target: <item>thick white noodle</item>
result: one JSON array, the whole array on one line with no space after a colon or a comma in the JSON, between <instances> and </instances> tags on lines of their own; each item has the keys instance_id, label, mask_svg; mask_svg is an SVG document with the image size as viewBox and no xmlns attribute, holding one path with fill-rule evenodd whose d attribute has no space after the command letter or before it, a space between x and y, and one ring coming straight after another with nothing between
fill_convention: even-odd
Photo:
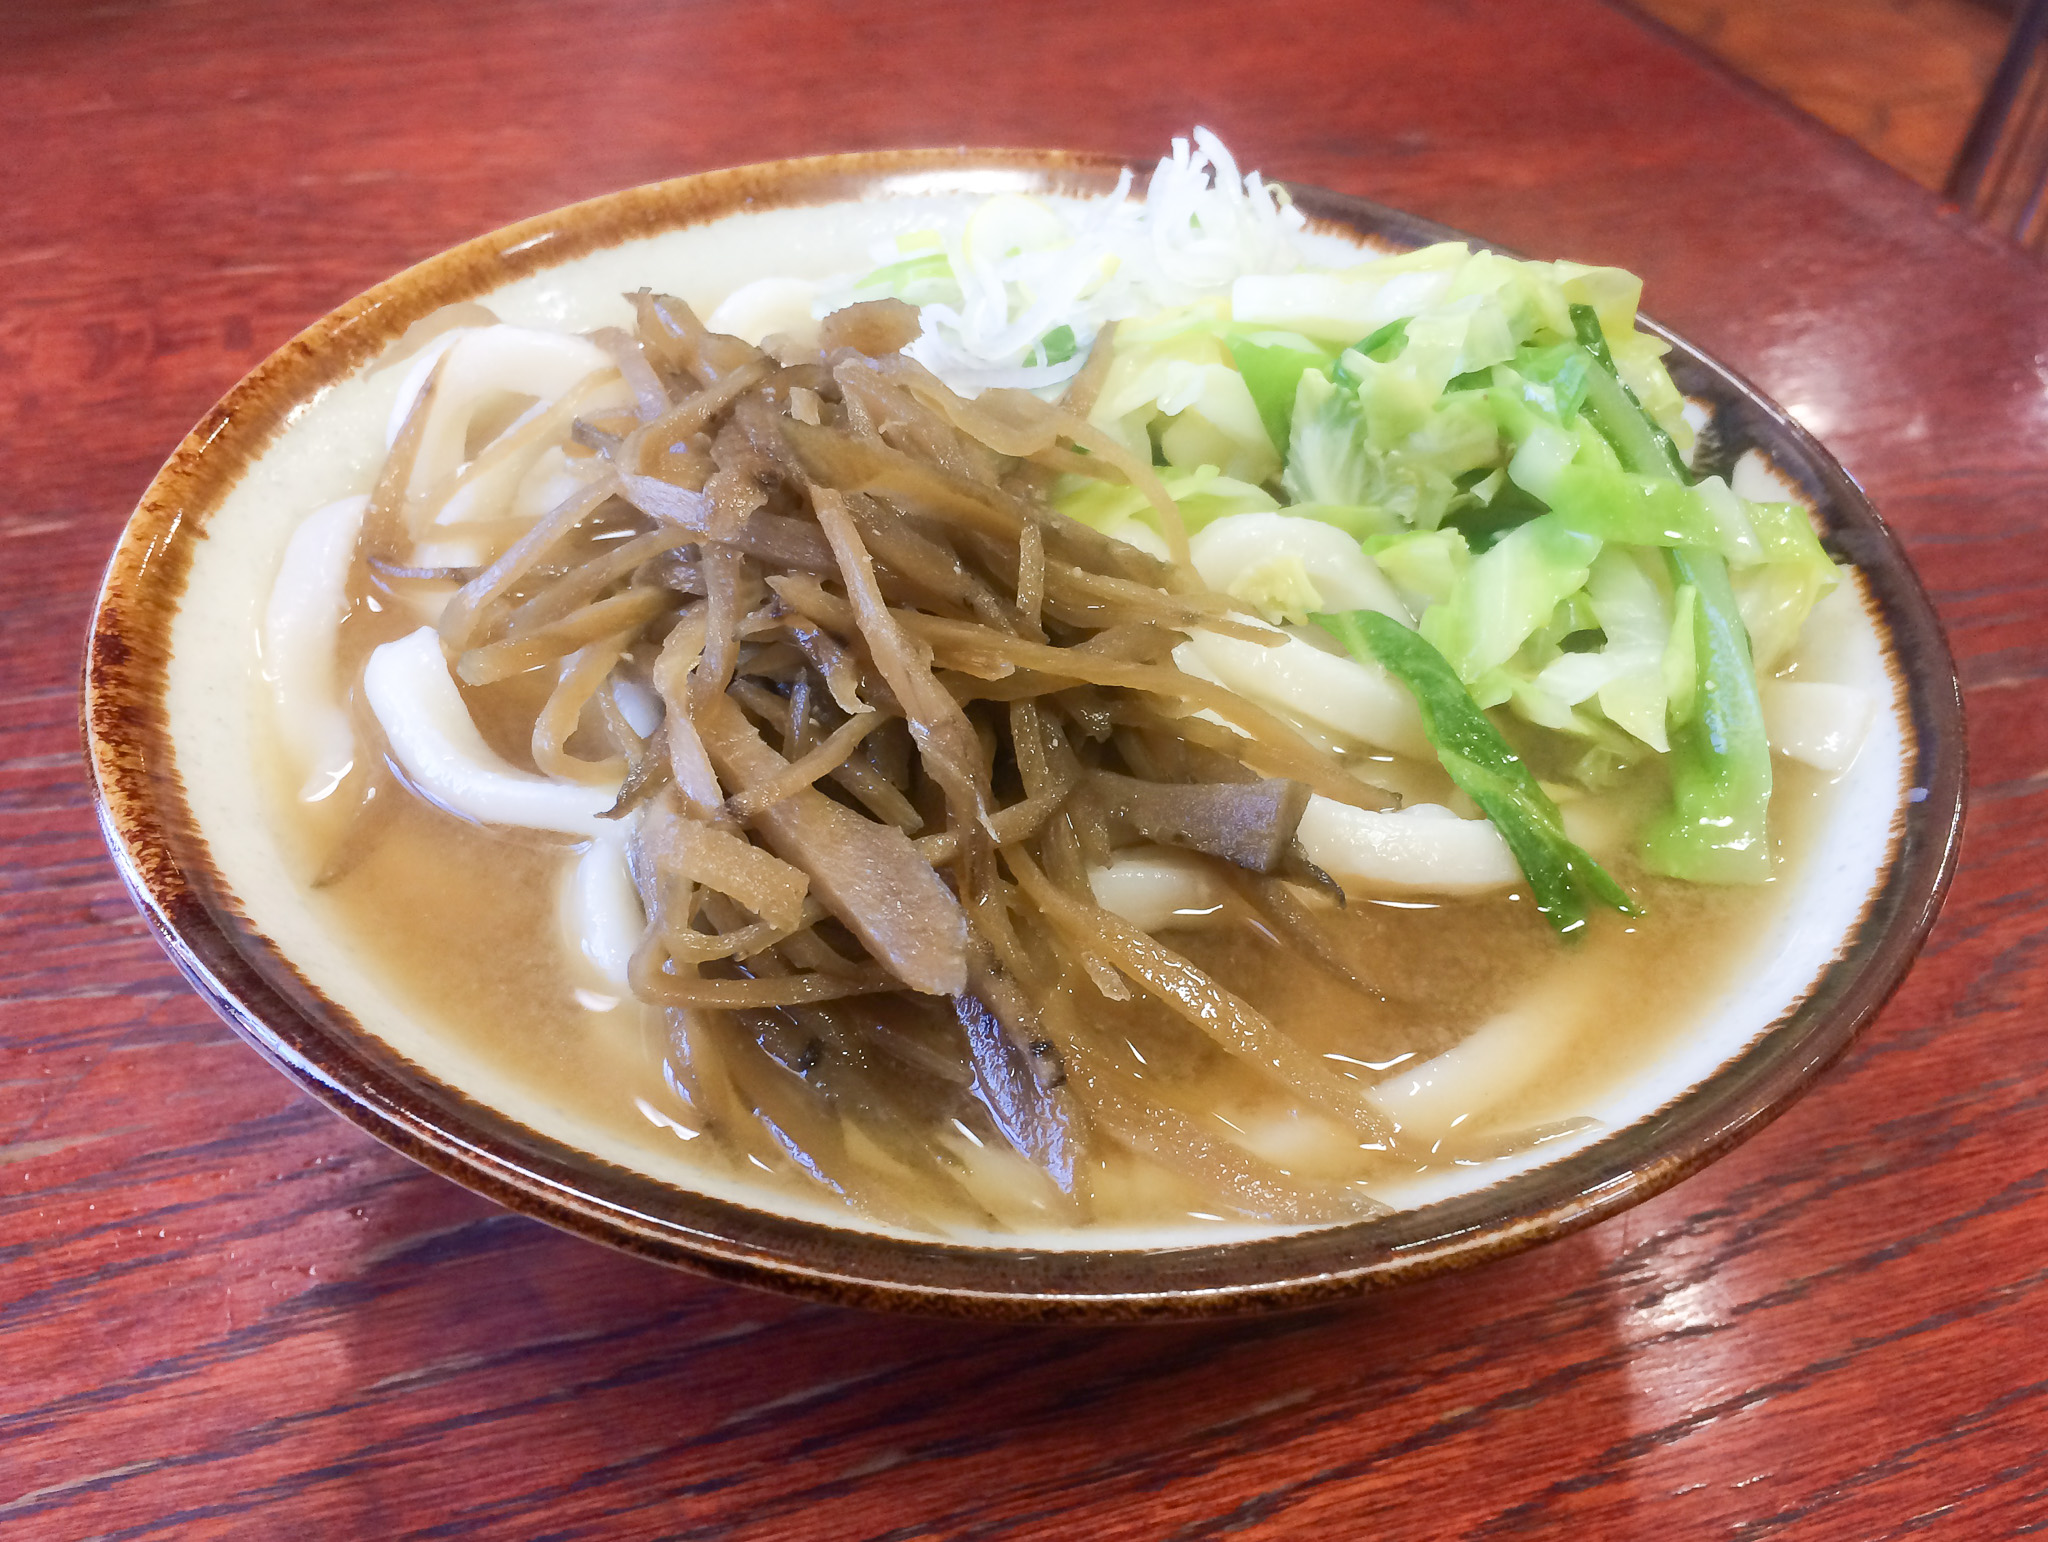
<instances>
[{"instance_id":1,"label":"thick white noodle","mask_svg":"<svg viewBox=\"0 0 2048 1542\"><path fill-rule=\"evenodd\" d=\"M488 539L479 529L437 534L415 543L410 562L421 567L480 567L497 558L525 527L586 489L591 477L602 474L603 463L594 456L581 461L571 460L558 445L542 451L532 462L512 492L508 503L495 513L502 515Z\"/></svg>"},{"instance_id":2,"label":"thick white noodle","mask_svg":"<svg viewBox=\"0 0 2048 1542\"><path fill-rule=\"evenodd\" d=\"M1351 896L1390 892L1459 895L1485 892L1512 885L1522 876L1511 851L1495 827L1484 819L1465 820L1440 805L1416 804L1397 812L1373 812L1312 794L1296 834L1310 860L1330 874Z\"/></svg>"},{"instance_id":3,"label":"thick white noodle","mask_svg":"<svg viewBox=\"0 0 2048 1542\"><path fill-rule=\"evenodd\" d=\"M1276 648L1198 630L1174 650L1174 662L1184 672L1221 685L1257 705L1363 743L1420 759L1434 758L1412 695L1382 668L1325 650L1292 634Z\"/></svg>"},{"instance_id":4,"label":"thick white noodle","mask_svg":"<svg viewBox=\"0 0 2048 1542\"><path fill-rule=\"evenodd\" d=\"M735 336L758 347L767 336L780 334L799 346L815 346L819 333L819 320L811 314L819 285L805 280L786 277L767 277L748 283L731 293L704 321L711 332Z\"/></svg>"},{"instance_id":5,"label":"thick white noodle","mask_svg":"<svg viewBox=\"0 0 2048 1542\"><path fill-rule=\"evenodd\" d=\"M434 630L426 627L374 649L363 675L366 698L401 768L416 790L442 808L477 822L589 837L595 837L607 824L599 816L613 804L618 790L552 780L512 767L484 742L461 696Z\"/></svg>"},{"instance_id":6,"label":"thick white noodle","mask_svg":"<svg viewBox=\"0 0 2048 1542\"><path fill-rule=\"evenodd\" d=\"M510 397L532 398L532 404L502 432L509 433L595 373L616 370L610 358L595 344L577 335L506 325L461 330L440 354L441 368L408 481L408 496L421 496L460 469L467 462L471 429L481 411ZM538 440L523 453L509 455L465 485L438 511L437 522L448 524L478 522L499 516L549 445ZM631 390L621 380L590 401L590 411L632 404ZM409 374L394 409L394 421L402 423L427 378L422 372L416 382Z\"/></svg>"},{"instance_id":7,"label":"thick white noodle","mask_svg":"<svg viewBox=\"0 0 2048 1542\"><path fill-rule=\"evenodd\" d=\"M264 674L274 693L279 740L302 780L298 795L302 801L318 801L330 795L351 770L355 754L354 734L338 686L337 633L348 612L346 585L368 498L356 495L327 505L306 516L289 541L266 606L261 643Z\"/></svg>"},{"instance_id":8,"label":"thick white noodle","mask_svg":"<svg viewBox=\"0 0 2048 1542\"><path fill-rule=\"evenodd\" d=\"M394 446L418 400L434 367L448 350L478 329L473 327L457 327L438 334L420 347L406 365L386 423L386 449Z\"/></svg>"},{"instance_id":9,"label":"thick white noodle","mask_svg":"<svg viewBox=\"0 0 2048 1542\"><path fill-rule=\"evenodd\" d=\"M1774 751L1835 776L1848 770L1859 754L1875 715L1875 702L1867 692L1852 686L1817 681L1768 680L1759 687L1768 741Z\"/></svg>"},{"instance_id":10,"label":"thick white noodle","mask_svg":"<svg viewBox=\"0 0 2048 1542\"><path fill-rule=\"evenodd\" d=\"M1191 853L1151 845L1118 851L1110 866L1089 868L1088 883L1098 905L1147 932L1201 924L1220 908L1224 900L1223 889L1202 858Z\"/></svg>"},{"instance_id":11,"label":"thick white noodle","mask_svg":"<svg viewBox=\"0 0 2048 1542\"><path fill-rule=\"evenodd\" d=\"M1470 1136L1492 1127L1487 1115L1513 1101L1526 1100L1582 1026L1590 991L1599 988L1601 975L1564 962L1556 965L1513 1006L1493 1016L1449 1050L1417 1065L1400 1067L1366 1095L1393 1119L1405 1140L1439 1139L1455 1131ZM1579 1109L1544 1110L1532 1110L1537 1119L1580 1113Z\"/></svg>"},{"instance_id":12,"label":"thick white noodle","mask_svg":"<svg viewBox=\"0 0 2048 1542\"><path fill-rule=\"evenodd\" d=\"M627 966L646 929L646 918L627 860L628 847L638 824L638 812L621 819L601 821L599 830L570 869L562 896L563 925L575 948L601 981L622 999L631 995Z\"/></svg>"},{"instance_id":13,"label":"thick white noodle","mask_svg":"<svg viewBox=\"0 0 2048 1542\"><path fill-rule=\"evenodd\" d=\"M651 688L635 680L614 675L612 685L614 698L629 726L643 738L650 738L661 725L665 714L665 707L659 695Z\"/></svg>"}]
</instances>

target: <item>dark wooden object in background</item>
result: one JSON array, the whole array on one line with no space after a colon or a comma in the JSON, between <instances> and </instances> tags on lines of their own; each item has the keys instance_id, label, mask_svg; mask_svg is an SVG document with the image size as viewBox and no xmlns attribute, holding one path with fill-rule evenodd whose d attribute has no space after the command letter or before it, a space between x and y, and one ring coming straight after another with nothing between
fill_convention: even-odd
<instances>
[{"instance_id":1,"label":"dark wooden object in background","mask_svg":"<svg viewBox=\"0 0 2048 1542\"><path fill-rule=\"evenodd\" d=\"M56 4L0 12L0 127L10 194L0 257L0 1399L0 1535L17 1537L1433 1537L1570 1527L1589 1535L2004 1533L2048 1521L2048 1149L2042 905L2048 835L2048 274L1839 141L1593 0L1300 1L1265 13L1211 0L982 6L598 3ZM1618 1220L1508 1263L1307 1317L1140 1331L1032 1331L873 1318L710 1285L555 1235L416 1170L295 1093L186 992L123 897L94 831L77 751L74 684L89 597L119 524L160 459L236 375L327 308L406 263L511 218L635 181L805 151L932 143L1063 144L1148 155L1194 120L1216 126L1252 166L1397 204L1530 251L1625 263L1648 276L1653 313L1750 374L1834 447L1902 533L1952 627L1973 713L1974 817L1962 871L1927 956L1861 1046L1782 1122L1705 1174Z\"/></svg>"},{"instance_id":2,"label":"dark wooden object in background","mask_svg":"<svg viewBox=\"0 0 2048 1542\"><path fill-rule=\"evenodd\" d=\"M2038 253L2048 246L2048 221L2042 218L2048 194L2048 57L2044 57L2044 44L2048 44L2048 0L2026 0L2016 11L2005 52L1948 176L1944 192L1971 213Z\"/></svg>"}]
</instances>

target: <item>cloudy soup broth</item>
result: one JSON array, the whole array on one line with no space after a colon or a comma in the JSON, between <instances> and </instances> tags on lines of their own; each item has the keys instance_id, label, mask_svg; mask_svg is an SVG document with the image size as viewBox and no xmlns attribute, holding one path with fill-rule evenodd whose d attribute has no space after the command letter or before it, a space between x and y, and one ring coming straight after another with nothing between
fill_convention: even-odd
<instances>
[{"instance_id":1,"label":"cloudy soup broth","mask_svg":"<svg viewBox=\"0 0 2048 1542\"><path fill-rule=\"evenodd\" d=\"M1195 1121L1291 1174L1401 1195L1404 1179L1449 1166L1490 1161L1584 1126L1606 1089L1653 1059L1697 1018L1776 912L1775 891L1708 889L1645 876L1628 861L1615 864L1645 906L1642 918L1601 920L1582 944L1563 948L1520 899L1365 901L1322 919L1372 997L1297 955L1250 917L1167 932L1176 947L1333 1064L1338 1074L1378 1084L1503 1017L1523 1043L1501 1095L1467 1108L1455 1095L1395 1150L1369 1149L1218 1050L1146 1052L1167 1014L1145 998L1121 1004L1075 992L1071 1009L1122 1072ZM816 1186L794 1162L757 1163L713 1132L684 1141L694 1110L674 1092L671 1044L661 1012L592 988L563 930L556 895L571 866L563 848L471 825L418 802L400 800L350 871L320 889L323 906L417 1017L503 1066L542 1095L668 1164L680 1145L689 1161L797 1199L815 1198ZM1080 1170L1082 1201L1072 1212L1016 1174L1008 1175L1025 1204L1039 1200L1044 1222L1139 1230L1219 1216L1211 1189L1117 1143L1100 1143ZM957 1157L959 1188L930 1196L950 1230L1002 1230L970 1180L978 1147L998 1141L970 1087L961 1085L913 1135ZM1791 847L1821 789L1809 786L1784 798L1781 847ZM294 801L279 801L309 855L333 835ZM876 1161L876 1185L915 1180Z\"/></svg>"}]
</instances>

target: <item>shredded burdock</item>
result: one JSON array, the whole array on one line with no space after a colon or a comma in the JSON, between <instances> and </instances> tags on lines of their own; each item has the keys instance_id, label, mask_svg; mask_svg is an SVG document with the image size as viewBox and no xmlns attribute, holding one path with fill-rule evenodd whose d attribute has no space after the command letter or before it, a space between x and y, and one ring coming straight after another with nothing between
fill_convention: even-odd
<instances>
[{"instance_id":1,"label":"shredded burdock","mask_svg":"<svg viewBox=\"0 0 2048 1542\"><path fill-rule=\"evenodd\" d=\"M1343 899L1294 838L1310 792L1375 809L1392 804L1321 742L1173 662L1173 649L1198 627L1260 643L1279 641L1194 575L1178 510L1149 466L1082 415L1103 371L1092 364L1065 405L1007 389L964 400L899 350L918 333L916 312L894 300L855 306L825 320L818 349L762 348L708 331L678 299L632 295L636 327L592 336L626 386L593 410L587 380L436 486L416 487L409 469L431 378L372 503L357 582L429 610L453 673L468 688L529 676L552 683L531 708L530 759L541 775L618 794L604 818L623 822L646 930L629 968L633 993L668 1016L677 1089L732 1162L792 1173L884 1221L921 1226L1002 1206L957 1192L958 1163L925 1135L963 1095L1033 1174L1042 1214L1081 1220L1091 1143L1114 1142L1206 1186L1226 1209L1269 1220L1328 1221L1373 1208L1354 1185L1293 1178L1156 1099L1119 1067L1097 1004L1141 1002L1365 1142L1391 1138L1358 1082L1346 1080L1173 948L1097 904L1087 875L1133 845L1177 847L1215 865L1227 901L1370 997L1319 933L1314 909ZM417 561L412 550L462 488L545 438L575 471L574 489L478 567ZM1137 488L1155 511L1168 561L1065 518L1046 499L1053 477L1075 473ZM958 1205L904 1198L946 1191Z\"/></svg>"}]
</instances>

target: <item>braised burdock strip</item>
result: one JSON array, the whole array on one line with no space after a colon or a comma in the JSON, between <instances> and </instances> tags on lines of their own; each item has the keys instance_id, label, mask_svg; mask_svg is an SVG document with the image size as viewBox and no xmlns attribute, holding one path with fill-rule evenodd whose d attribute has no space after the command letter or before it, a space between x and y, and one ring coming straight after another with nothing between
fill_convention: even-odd
<instances>
[{"instance_id":1,"label":"braised burdock strip","mask_svg":"<svg viewBox=\"0 0 2048 1542\"><path fill-rule=\"evenodd\" d=\"M1290 883L1342 895L1302 857L1294 832L1311 791L1373 809L1393 802L1287 721L1175 666L1172 651L1197 627L1264 645L1279 639L1191 570L1179 513L1148 466L1082 416L1112 347L1107 330L1065 404L1000 389L968 402L898 350L916 334L916 312L894 300L851 307L825 321L815 350L712 334L679 299L644 292L631 297L637 327L594 336L630 389L630 408L540 413L517 434L551 433L580 457L582 484L481 570L404 569L398 531L427 529L477 469L422 492L399 470L382 481L358 579L386 590L458 580L438 616L443 648L471 687L553 670L530 729L535 767L547 776L623 787L609 817L633 820L629 862L648 924L628 972L636 996L667 1011L685 1096L735 1159L794 1172L884 1221L1007 1215L935 1146L901 1136L933 1129L964 1088L1069 1219L1083 1217L1091 1143L1116 1142L1212 1188L1225 1208L1270 1221L1355 1215L1356 1190L1291 1180L1151 1098L1103 1053L1096 1007L1152 997L1189 1031L1327 1118L1379 1140L1388 1132L1361 1092L1173 949L1095 903L1088 876L1130 843L1173 846L1239 875L1232 902L1340 971ZM1164 561L1059 514L1044 495L1055 472L1135 486L1155 511L1171 557ZM905 1208L899 1180L909 1172L923 1198Z\"/></svg>"}]
</instances>

